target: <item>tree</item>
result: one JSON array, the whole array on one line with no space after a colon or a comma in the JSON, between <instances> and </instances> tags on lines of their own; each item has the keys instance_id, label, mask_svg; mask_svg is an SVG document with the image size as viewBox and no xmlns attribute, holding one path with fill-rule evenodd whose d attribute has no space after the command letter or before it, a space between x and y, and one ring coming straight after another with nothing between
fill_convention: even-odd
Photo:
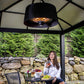
<instances>
[{"instance_id":1,"label":"tree","mask_svg":"<svg viewBox=\"0 0 84 84\"><path fill-rule=\"evenodd\" d=\"M30 34L28 34L24 33L26 34L18 33L9 33L11 32L7 33L3 32L4 33L0 33L0 37L4 37L2 38L0 38L1 42L0 43L1 44L0 47L0 55L2 56L6 55L4 56L24 56L29 57L33 55L34 47L33 48L34 43L33 45L33 39L34 39L32 35Z\"/></svg>"},{"instance_id":2,"label":"tree","mask_svg":"<svg viewBox=\"0 0 84 84\"><path fill-rule=\"evenodd\" d=\"M59 35L47 34L42 34L40 39L39 40L38 44L37 42L38 53L42 54L46 56L48 56L49 52L52 51L56 51L56 52L59 57L60 53L60 42Z\"/></svg>"},{"instance_id":3,"label":"tree","mask_svg":"<svg viewBox=\"0 0 84 84\"><path fill-rule=\"evenodd\" d=\"M75 55L80 57L84 57L84 27L80 27L82 28L79 28L69 33L68 37L70 34L70 36L72 39L71 45L72 51L72 55L74 56Z\"/></svg>"}]
</instances>

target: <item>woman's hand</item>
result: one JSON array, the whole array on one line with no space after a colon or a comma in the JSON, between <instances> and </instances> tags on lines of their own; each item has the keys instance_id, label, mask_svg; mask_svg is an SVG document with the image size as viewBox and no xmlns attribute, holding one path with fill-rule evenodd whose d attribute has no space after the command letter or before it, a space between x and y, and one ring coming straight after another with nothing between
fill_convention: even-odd
<instances>
[{"instance_id":1,"label":"woman's hand","mask_svg":"<svg viewBox=\"0 0 84 84\"><path fill-rule=\"evenodd\" d=\"M46 64L46 68L49 68L50 65Z\"/></svg>"},{"instance_id":2,"label":"woman's hand","mask_svg":"<svg viewBox=\"0 0 84 84\"><path fill-rule=\"evenodd\" d=\"M56 76L52 82L52 84L54 84L56 81Z\"/></svg>"}]
</instances>

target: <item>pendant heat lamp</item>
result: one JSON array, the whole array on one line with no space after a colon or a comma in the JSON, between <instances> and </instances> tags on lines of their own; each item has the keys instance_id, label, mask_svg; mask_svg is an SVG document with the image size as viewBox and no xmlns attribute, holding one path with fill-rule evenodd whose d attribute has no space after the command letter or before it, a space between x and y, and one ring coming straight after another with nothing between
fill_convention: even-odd
<instances>
[{"instance_id":1,"label":"pendant heat lamp","mask_svg":"<svg viewBox=\"0 0 84 84\"><path fill-rule=\"evenodd\" d=\"M31 27L41 28L50 27L57 25L57 15L55 6L51 5L53 4L45 3L33 3L29 5L26 7L24 22L25 25Z\"/></svg>"}]
</instances>

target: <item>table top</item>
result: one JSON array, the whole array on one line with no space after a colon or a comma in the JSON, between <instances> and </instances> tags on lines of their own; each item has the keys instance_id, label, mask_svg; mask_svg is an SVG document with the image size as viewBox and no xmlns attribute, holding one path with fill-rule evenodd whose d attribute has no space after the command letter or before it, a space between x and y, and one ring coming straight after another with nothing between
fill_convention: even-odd
<instances>
[{"instance_id":1,"label":"table top","mask_svg":"<svg viewBox=\"0 0 84 84\"><path fill-rule=\"evenodd\" d=\"M51 81L55 78L51 77L50 79L45 80L45 78L43 81L42 77L38 78L32 77L28 78L30 77L26 77L25 80L25 81L36 82L40 82L47 81Z\"/></svg>"}]
</instances>

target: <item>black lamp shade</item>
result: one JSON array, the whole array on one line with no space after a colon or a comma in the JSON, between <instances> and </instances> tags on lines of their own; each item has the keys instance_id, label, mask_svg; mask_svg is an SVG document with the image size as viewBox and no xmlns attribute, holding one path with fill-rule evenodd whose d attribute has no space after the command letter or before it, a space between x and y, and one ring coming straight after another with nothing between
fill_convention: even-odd
<instances>
[{"instance_id":1,"label":"black lamp shade","mask_svg":"<svg viewBox=\"0 0 84 84\"><path fill-rule=\"evenodd\" d=\"M25 13L24 24L27 26L39 28L51 27L56 25L57 23L57 15L55 6L51 5L53 4L45 3L33 3L35 4L31 4L27 6Z\"/></svg>"}]
</instances>

